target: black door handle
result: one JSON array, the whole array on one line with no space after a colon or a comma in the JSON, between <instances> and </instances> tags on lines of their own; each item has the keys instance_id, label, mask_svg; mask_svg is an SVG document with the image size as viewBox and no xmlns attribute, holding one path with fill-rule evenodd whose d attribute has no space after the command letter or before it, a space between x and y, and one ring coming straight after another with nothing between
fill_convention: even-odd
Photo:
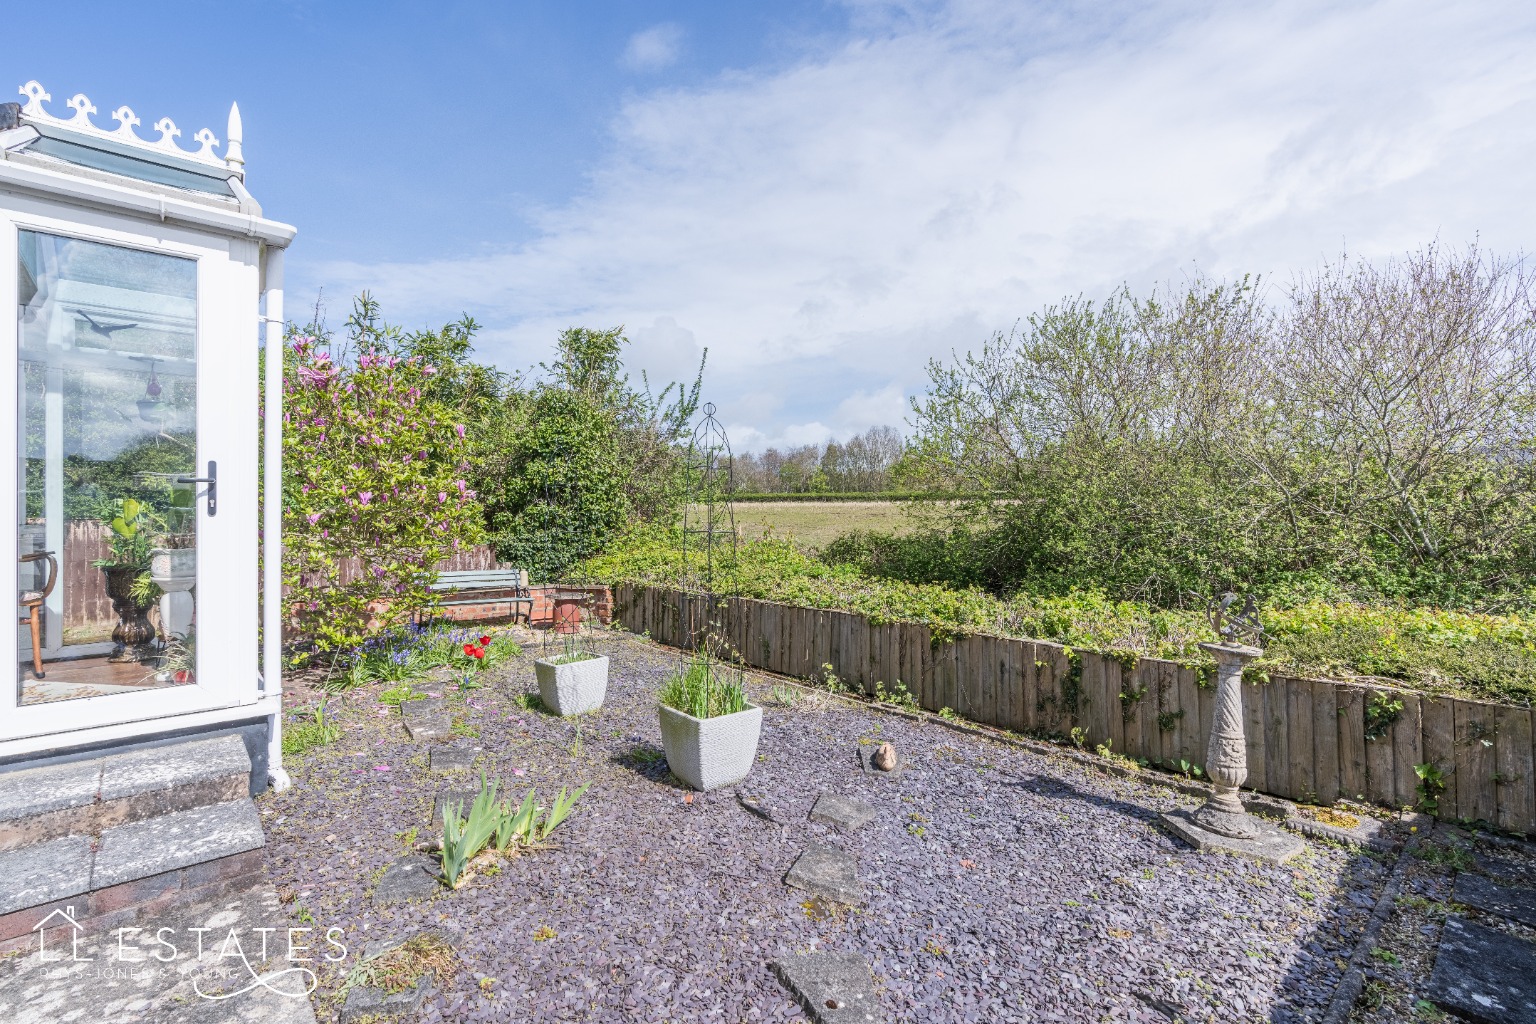
<instances>
[{"instance_id":1,"label":"black door handle","mask_svg":"<svg viewBox=\"0 0 1536 1024\"><path fill-rule=\"evenodd\" d=\"M217 462L211 459L208 463L208 475L204 477L178 476L174 482L181 484L189 484L204 483L208 484L207 493L207 513L210 518L216 515L217 507Z\"/></svg>"}]
</instances>

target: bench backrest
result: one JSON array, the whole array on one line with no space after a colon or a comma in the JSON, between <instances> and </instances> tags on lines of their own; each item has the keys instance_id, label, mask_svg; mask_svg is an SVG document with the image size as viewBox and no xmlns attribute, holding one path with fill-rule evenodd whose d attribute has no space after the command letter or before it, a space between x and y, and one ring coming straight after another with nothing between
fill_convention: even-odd
<instances>
[{"instance_id":1,"label":"bench backrest","mask_svg":"<svg viewBox=\"0 0 1536 1024\"><path fill-rule=\"evenodd\" d=\"M527 571L523 569L498 569L496 570L467 570L439 572L437 581L432 587L437 590L464 589L480 589L498 587L527 587Z\"/></svg>"}]
</instances>

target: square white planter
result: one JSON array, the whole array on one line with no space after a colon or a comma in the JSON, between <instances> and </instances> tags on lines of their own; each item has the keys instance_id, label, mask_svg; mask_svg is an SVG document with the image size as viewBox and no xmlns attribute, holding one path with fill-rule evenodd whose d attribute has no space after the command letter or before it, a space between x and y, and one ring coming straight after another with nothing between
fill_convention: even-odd
<instances>
[{"instance_id":1,"label":"square white planter","mask_svg":"<svg viewBox=\"0 0 1536 1024\"><path fill-rule=\"evenodd\" d=\"M542 702L552 712L563 717L592 711L600 707L605 699L609 659L606 655L559 663L547 660L536 660L534 664Z\"/></svg>"},{"instance_id":2,"label":"square white planter","mask_svg":"<svg viewBox=\"0 0 1536 1024\"><path fill-rule=\"evenodd\" d=\"M659 708L662 739L668 765L674 775L695 789L705 791L739 783L748 775L755 758L761 729L762 709L749 705L740 712L707 719L700 719L664 705Z\"/></svg>"}]
</instances>

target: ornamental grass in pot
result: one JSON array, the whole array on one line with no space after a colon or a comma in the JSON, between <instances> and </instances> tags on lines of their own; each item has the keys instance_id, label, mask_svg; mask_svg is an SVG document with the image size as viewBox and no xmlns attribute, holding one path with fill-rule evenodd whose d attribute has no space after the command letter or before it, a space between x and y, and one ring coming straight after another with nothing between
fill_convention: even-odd
<instances>
[{"instance_id":1,"label":"ornamental grass in pot","mask_svg":"<svg viewBox=\"0 0 1536 1024\"><path fill-rule=\"evenodd\" d=\"M535 660L534 666L541 699L546 708L562 717L593 711L601 707L605 697L610 658L597 654L579 633L564 635L562 653L550 658Z\"/></svg>"},{"instance_id":2,"label":"ornamental grass in pot","mask_svg":"<svg viewBox=\"0 0 1536 1024\"><path fill-rule=\"evenodd\" d=\"M671 773L696 790L706 791L739 783L748 775L755 758L761 730L762 709L747 702L742 672L701 652L667 680L661 691L659 712L663 746Z\"/></svg>"}]
</instances>

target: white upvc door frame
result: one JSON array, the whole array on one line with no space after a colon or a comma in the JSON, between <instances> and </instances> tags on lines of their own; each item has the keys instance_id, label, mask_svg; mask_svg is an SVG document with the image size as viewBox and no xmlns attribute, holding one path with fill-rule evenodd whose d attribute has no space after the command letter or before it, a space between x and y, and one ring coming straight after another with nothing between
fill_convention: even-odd
<instances>
[{"instance_id":1,"label":"white upvc door frame","mask_svg":"<svg viewBox=\"0 0 1536 1024\"><path fill-rule=\"evenodd\" d=\"M260 245L256 238L228 238L93 209L71 208L13 193L0 196L0 392L10 398L0 413L0 450L17 453L18 296L17 287L18 232L31 230L197 260L197 476L205 476L209 459L219 462L217 515L208 516L205 491L198 495L197 620L197 682L177 686L23 706L15 676L0 680L0 755L13 745L36 747L37 738L72 733L132 733L139 722L146 733L173 726L177 717L205 718L210 712L227 714L261 699L258 678L258 546L257 493L258 402L257 341ZM7 514L13 525L0 530L0 564L16 566L18 543L14 509ZM17 630L0 628L0 668L18 665Z\"/></svg>"}]
</instances>

